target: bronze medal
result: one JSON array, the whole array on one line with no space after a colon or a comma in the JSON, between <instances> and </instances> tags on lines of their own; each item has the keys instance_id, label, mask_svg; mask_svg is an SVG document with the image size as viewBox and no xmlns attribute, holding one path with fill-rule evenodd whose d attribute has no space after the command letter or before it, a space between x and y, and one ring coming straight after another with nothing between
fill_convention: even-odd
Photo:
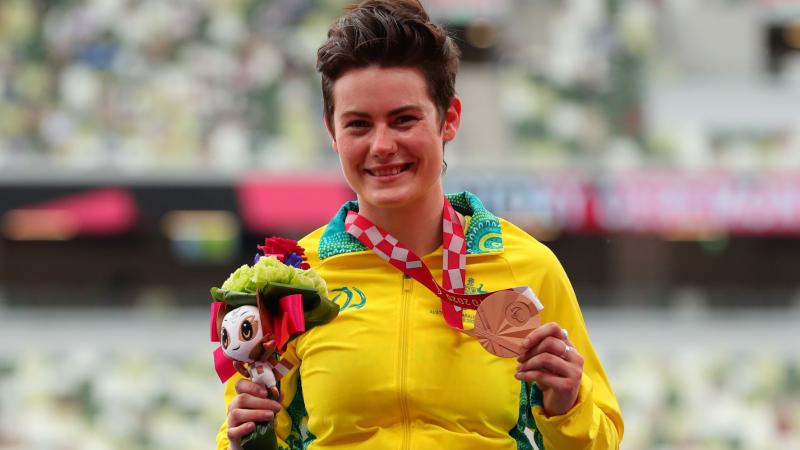
<instances>
[{"instance_id":1,"label":"bronze medal","mask_svg":"<svg viewBox=\"0 0 800 450\"><path fill-rule=\"evenodd\" d=\"M527 335L542 323L537 308L532 301L522 294L509 290L504 290L489 295L477 309L474 328L465 332L474 336L487 351L501 357L516 357L522 353L522 342Z\"/></svg>"}]
</instances>

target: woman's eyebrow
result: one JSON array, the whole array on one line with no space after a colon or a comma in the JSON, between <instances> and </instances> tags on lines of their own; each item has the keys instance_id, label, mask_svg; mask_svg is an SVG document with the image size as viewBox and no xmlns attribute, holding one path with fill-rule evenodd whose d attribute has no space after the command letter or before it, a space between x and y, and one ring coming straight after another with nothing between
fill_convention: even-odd
<instances>
[{"instance_id":1,"label":"woman's eyebrow","mask_svg":"<svg viewBox=\"0 0 800 450\"><path fill-rule=\"evenodd\" d=\"M393 109L387 113L390 115L396 115L404 112L413 111L421 111L422 109L420 106L411 104L413 105L406 105ZM370 117L369 113L354 110L350 110L342 113L342 117L347 117L351 116L360 117Z\"/></svg>"},{"instance_id":2,"label":"woman's eyebrow","mask_svg":"<svg viewBox=\"0 0 800 450\"><path fill-rule=\"evenodd\" d=\"M420 111L423 109L422 108L416 105L406 105L401 107L394 109L389 112L389 115L395 115L406 112L411 111Z\"/></svg>"},{"instance_id":3,"label":"woman's eyebrow","mask_svg":"<svg viewBox=\"0 0 800 450\"><path fill-rule=\"evenodd\" d=\"M342 113L342 117L347 117L351 116L360 117L367 117L371 116L367 113L358 111L351 110L353 111L346 111Z\"/></svg>"}]
</instances>

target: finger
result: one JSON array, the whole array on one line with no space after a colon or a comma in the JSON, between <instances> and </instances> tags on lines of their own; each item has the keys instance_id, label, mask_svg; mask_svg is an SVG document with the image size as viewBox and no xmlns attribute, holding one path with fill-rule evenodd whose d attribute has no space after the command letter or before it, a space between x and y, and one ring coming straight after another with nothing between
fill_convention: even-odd
<instances>
[{"instance_id":1,"label":"finger","mask_svg":"<svg viewBox=\"0 0 800 450\"><path fill-rule=\"evenodd\" d=\"M568 344L561 340L552 336L548 336L543 340L541 341L539 345L529 350L517 359L521 362L527 360L541 353L549 353L563 357L568 351Z\"/></svg>"},{"instance_id":2,"label":"finger","mask_svg":"<svg viewBox=\"0 0 800 450\"><path fill-rule=\"evenodd\" d=\"M522 381L533 382L543 390L547 390L568 391L576 388L580 383L579 379L567 378L543 371L533 370L516 373L516 378Z\"/></svg>"},{"instance_id":3,"label":"finger","mask_svg":"<svg viewBox=\"0 0 800 450\"><path fill-rule=\"evenodd\" d=\"M560 358L568 360L570 356L570 354L575 352L575 349L569 345L566 341L557 340L550 338L552 339L547 340L541 345L542 349L541 353L547 352L555 355L560 357Z\"/></svg>"},{"instance_id":4,"label":"finger","mask_svg":"<svg viewBox=\"0 0 800 450\"><path fill-rule=\"evenodd\" d=\"M562 328L563 336L564 336L564 340L570 347L575 348L574 344L570 340L568 331L566 328Z\"/></svg>"},{"instance_id":5,"label":"finger","mask_svg":"<svg viewBox=\"0 0 800 450\"><path fill-rule=\"evenodd\" d=\"M551 389L558 389L567 378L561 377L545 371L535 370L530 370L528 371L522 371L515 374L516 378L522 381L535 382L542 390Z\"/></svg>"},{"instance_id":6,"label":"finger","mask_svg":"<svg viewBox=\"0 0 800 450\"><path fill-rule=\"evenodd\" d=\"M567 342L564 348L564 350L560 357L565 360L582 369L584 363L584 359L580 353L571 343Z\"/></svg>"},{"instance_id":7,"label":"finger","mask_svg":"<svg viewBox=\"0 0 800 450\"><path fill-rule=\"evenodd\" d=\"M569 334L567 329L565 328L563 328L561 329L563 337L565 341L569 341Z\"/></svg>"},{"instance_id":8,"label":"finger","mask_svg":"<svg viewBox=\"0 0 800 450\"><path fill-rule=\"evenodd\" d=\"M562 328L564 339L566 346L562 358L572 362L579 362L582 368L583 362L583 358L577 350L575 346L569 338L569 334L566 328Z\"/></svg>"},{"instance_id":9,"label":"finger","mask_svg":"<svg viewBox=\"0 0 800 450\"><path fill-rule=\"evenodd\" d=\"M517 372L529 371L534 370L544 371L564 377L573 376L576 372L570 363L559 356L554 355L550 353L541 353L530 359L519 363L517 368Z\"/></svg>"},{"instance_id":10,"label":"finger","mask_svg":"<svg viewBox=\"0 0 800 450\"><path fill-rule=\"evenodd\" d=\"M582 366L569 363L560 358L547 354L532 361L528 364L521 364L517 369L515 376L519 379L523 379L537 381L537 384L541 379L540 374L546 374L550 377L556 377L551 379L560 379L569 383L570 385L579 384L583 371Z\"/></svg>"},{"instance_id":11,"label":"finger","mask_svg":"<svg viewBox=\"0 0 800 450\"><path fill-rule=\"evenodd\" d=\"M528 348L532 348L538 345L544 339L549 336L561 339L563 339L563 334L562 329L556 322L550 322L534 329L523 341L523 347Z\"/></svg>"},{"instance_id":12,"label":"finger","mask_svg":"<svg viewBox=\"0 0 800 450\"><path fill-rule=\"evenodd\" d=\"M572 344L567 344L564 354L560 357L571 363L577 364L578 366L583 367L584 360L582 356Z\"/></svg>"},{"instance_id":13,"label":"finger","mask_svg":"<svg viewBox=\"0 0 800 450\"><path fill-rule=\"evenodd\" d=\"M535 329L524 338L522 345L523 351L518 360L529 359L523 357L528 351L534 349L542 343L546 338L552 338L564 341L563 329L556 322L550 322Z\"/></svg>"},{"instance_id":14,"label":"finger","mask_svg":"<svg viewBox=\"0 0 800 450\"><path fill-rule=\"evenodd\" d=\"M248 394L238 394L229 405L229 411L233 411L234 409L249 410L269 410L275 412L279 411L281 408L281 404L274 400L258 397Z\"/></svg>"},{"instance_id":15,"label":"finger","mask_svg":"<svg viewBox=\"0 0 800 450\"><path fill-rule=\"evenodd\" d=\"M265 387L248 379L241 379L236 382L235 387L237 394L247 394L258 397L267 398L267 391Z\"/></svg>"},{"instance_id":16,"label":"finger","mask_svg":"<svg viewBox=\"0 0 800 450\"><path fill-rule=\"evenodd\" d=\"M228 415L228 421L229 427L237 427L245 423L266 422L273 420L275 416L275 412L269 410L232 409Z\"/></svg>"},{"instance_id":17,"label":"finger","mask_svg":"<svg viewBox=\"0 0 800 450\"><path fill-rule=\"evenodd\" d=\"M237 426L231 427L229 423L228 433L227 434L230 441L236 441L240 440L244 437L253 432L254 432L256 427L254 422L248 422Z\"/></svg>"}]
</instances>

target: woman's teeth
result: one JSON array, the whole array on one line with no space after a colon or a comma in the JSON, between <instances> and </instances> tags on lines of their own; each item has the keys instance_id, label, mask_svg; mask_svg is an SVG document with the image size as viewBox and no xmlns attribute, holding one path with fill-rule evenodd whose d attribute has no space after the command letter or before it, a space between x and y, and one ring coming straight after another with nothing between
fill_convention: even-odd
<instances>
[{"instance_id":1,"label":"woman's teeth","mask_svg":"<svg viewBox=\"0 0 800 450\"><path fill-rule=\"evenodd\" d=\"M403 167L394 167L396 168L384 169L380 169L374 170L372 171L375 176L390 176L398 174L402 171Z\"/></svg>"}]
</instances>

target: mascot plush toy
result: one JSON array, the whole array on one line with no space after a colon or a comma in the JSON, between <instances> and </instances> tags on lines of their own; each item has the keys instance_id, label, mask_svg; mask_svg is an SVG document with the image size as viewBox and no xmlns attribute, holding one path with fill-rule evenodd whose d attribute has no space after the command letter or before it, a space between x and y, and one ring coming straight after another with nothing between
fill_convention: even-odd
<instances>
[{"instance_id":1,"label":"mascot plush toy","mask_svg":"<svg viewBox=\"0 0 800 450\"><path fill-rule=\"evenodd\" d=\"M316 326L329 322L337 316L339 307L328 299L326 283L306 262L303 248L292 240L275 237L266 239L265 244L257 247L263 254L257 255L252 266L243 265L230 275L220 288L211 288L211 340L221 344L214 353L215 367L223 383L237 372L266 387L271 399L279 400L278 380L292 367L279 357L290 340ZM257 424L256 430L241 441L244 450L272 450L278 447L272 422Z\"/></svg>"},{"instance_id":2,"label":"mascot plush toy","mask_svg":"<svg viewBox=\"0 0 800 450\"><path fill-rule=\"evenodd\" d=\"M267 388L271 398L278 399L277 378L274 372L277 366L277 360L269 358L274 351L273 347L274 341L264 343L263 325L261 324L259 311L256 306L246 305L232 310L225 315L221 326L220 339L222 348L225 356L234 361L234 366L238 370L245 369L252 381L263 385Z\"/></svg>"}]
</instances>

